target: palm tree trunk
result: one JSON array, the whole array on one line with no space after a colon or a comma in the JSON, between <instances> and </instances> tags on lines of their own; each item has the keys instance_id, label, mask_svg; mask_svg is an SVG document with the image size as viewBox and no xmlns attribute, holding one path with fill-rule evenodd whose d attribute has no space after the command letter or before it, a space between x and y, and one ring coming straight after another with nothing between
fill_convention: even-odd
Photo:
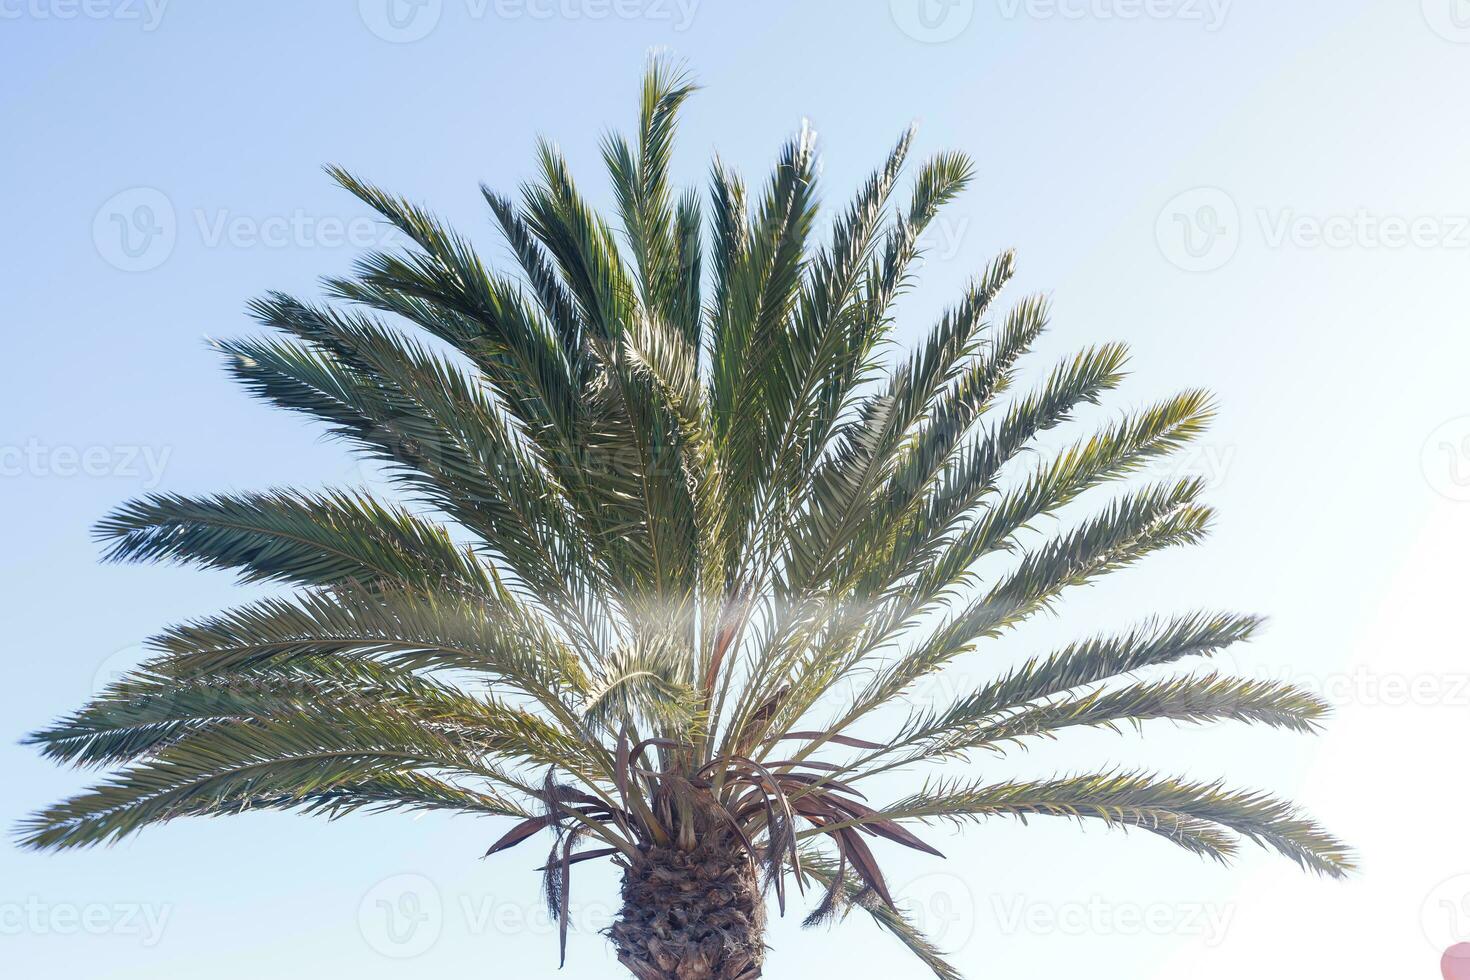
<instances>
[{"instance_id":1,"label":"palm tree trunk","mask_svg":"<svg viewBox=\"0 0 1470 980\"><path fill-rule=\"evenodd\" d=\"M609 933L621 963L640 980L754 980L762 975L765 915L763 898L757 877L743 851L701 846L687 852L672 848L648 848L637 862L625 871L622 889L624 905Z\"/></svg>"}]
</instances>

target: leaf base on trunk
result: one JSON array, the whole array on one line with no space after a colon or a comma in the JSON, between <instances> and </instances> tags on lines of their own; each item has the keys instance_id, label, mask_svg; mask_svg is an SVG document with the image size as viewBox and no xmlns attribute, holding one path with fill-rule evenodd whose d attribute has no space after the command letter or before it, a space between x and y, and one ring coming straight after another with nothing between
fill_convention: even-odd
<instances>
[{"instance_id":1,"label":"leaf base on trunk","mask_svg":"<svg viewBox=\"0 0 1470 980\"><path fill-rule=\"evenodd\" d=\"M701 846L687 852L674 848L649 847L624 874L622 890L624 905L609 933L621 963L641 980L754 980L763 974L765 913L762 892L755 872L743 852Z\"/></svg>"}]
</instances>

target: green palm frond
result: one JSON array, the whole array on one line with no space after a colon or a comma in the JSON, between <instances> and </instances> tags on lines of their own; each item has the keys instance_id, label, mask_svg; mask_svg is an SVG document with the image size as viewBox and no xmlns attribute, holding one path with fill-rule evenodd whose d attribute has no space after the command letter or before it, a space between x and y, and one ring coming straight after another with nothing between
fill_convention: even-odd
<instances>
[{"instance_id":1,"label":"green palm frond","mask_svg":"<svg viewBox=\"0 0 1470 980\"><path fill-rule=\"evenodd\" d=\"M161 494L133 502L101 522L96 536L108 543L107 558L114 561L175 560L212 568L239 569L244 581L282 580L301 585L408 583L424 590L439 587L490 594L494 587L493 571L468 549L453 543L442 526L356 493L333 491L317 494L283 492L192 498Z\"/></svg>"},{"instance_id":2,"label":"green palm frond","mask_svg":"<svg viewBox=\"0 0 1470 980\"><path fill-rule=\"evenodd\" d=\"M1186 449L1212 421L1212 397L1193 389L1092 422L1126 380L1127 348L1099 342L1036 372L1025 358L1052 319L1044 298L1001 299L1016 266L1008 251L987 265L908 352L894 350L903 293L915 285L926 227L975 179L967 156L941 152L906 171L916 135L906 130L843 210L821 215L815 135L805 126L780 148L771 176L753 187L716 159L706 194L675 183L678 116L697 88L683 66L654 58L640 90L635 133L603 138L613 212L598 214L554 143L538 142L533 176L513 194L480 188L507 252L499 269L432 211L334 166L329 175L397 230L402 243L363 254L348 274L326 280L323 303L269 292L249 308L268 333L217 343L230 374L252 394L317 423L390 480L392 501L350 489L149 496L123 505L96 528L111 561L177 561L295 590L164 630L145 665L27 740L52 760L109 773L95 788L40 812L19 828L24 844L53 849L109 842L173 818L284 808L327 815L415 808L514 819L491 853L548 833L547 894L563 924L573 865L606 856L623 864L632 896L654 858L714 879L689 891L786 905L788 883L818 889L812 922L834 921L861 907L943 979L959 976L895 905L881 868L888 847L939 855L910 826L1048 814L1148 830L1209 859L1232 860L1246 839L1332 878L1352 868L1348 850L1282 800L1213 783L1124 771L992 784L939 775L933 766L1090 728L1235 722L1313 733L1330 706L1292 685L1172 670L1254 636L1260 618L1220 611L1159 618L1029 657L950 703L911 709L905 702L922 680L1062 604L1069 593L1163 550L1201 542L1212 518L1198 478L1134 485L1141 471ZM876 775L921 780L917 793L885 807L863 801ZM650 976L620 931L619 958Z\"/></svg>"},{"instance_id":3,"label":"green palm frond","mask_svg":"<svg viewBox=\"0 0 1470 980\"><path fill-rule=\"evenodd\" d=\"M368 592L349 588L305 593L294 600L268 599L222 614L177 626L150 640L150 645L165 655L175 671L199 673L326 654L376 660L411 669L470 671L541 701L549 710L563 709L588 687L583 663L535 615L504 594L492 601L452 593Z\"/></svg>"},{"instance_id":4,"label":"green palm frond","mask_svg":"<svg viewBox=\"0 0 1470 980\"><path fill-rule=\"evenodd\" d=\"M310 805L322 791L340 791L396 772L448 772L463 778L492 779L495 773L482 760L432 728L367 705L316 707L305 713L256 719L250 724L220 726L176 739L87 793L37 814L22 828L33 846L62 847L85 846L115 840L151 823L165 822L180 816L240 812L265 806ZM510 803L490 802L502 814L515 815L524 811ZM484 801L498 800L482 791Z\"/></svg>"},{"instance_id":5,"label":"green palm frond","mask_svg":"<svg viewBox=\"0 0 1470 980\"><path fill-rule=\"evenodd\" d=\"M1321 699L1293 685L1208 675L1134 684L1120 689L1071 695L1044 703L1017 708L1003 717L974 720L951 716L943 721L921 757L930 759L964 752L974 748L988 748L1034 736L1054 737L1057 732L1072 727L1106 727L1116 729L1125 722L1140 726L1143 721L1160 719L1196 724L1227 720L1247 722L1312 734L1330 710Z\"/></svg>"},{"instance_id":6,"label":"green palm frond","mask_svg":"<svg viewBox=\"0 0 1470 980\"><path fill-rule=\"evenodd\" d=\"M939 781L919 793L883 807L853 823L873 823L884 820L973 821L995 816L1056 816L1080 820L1095 819L1112 826L1141 828L1187 848L1226 862L1237 853L1233 834L1282 854L1304 868L1329 877L1343 877L1352 867L1351 855L1344 845L1300 814L1288 803L1261 792L1226 789L1221 783L1204 783L1137 772L1112 772L1058 778L1046 781L987 784Z\"/></svg>"},{"instance_id":7,"label":"green palm frond","mask_svg":"<svg viewBox=\"0 0 1470 980\"><path fill-rule=\"evenodd\" d=\"M1093 638L1073 644L1045 658L1033 658L1009 673L962 698L945 709L913 715L904 733L890 745L896 749L969 725L1006 711L1128 674L1192 657L1207 657L1224 648L1249 639L1261 625L1260 617L1231 614L1198 613L1174 618L1166 622L1150 621L1125 633Z\"/></svg>"}]
</instances>

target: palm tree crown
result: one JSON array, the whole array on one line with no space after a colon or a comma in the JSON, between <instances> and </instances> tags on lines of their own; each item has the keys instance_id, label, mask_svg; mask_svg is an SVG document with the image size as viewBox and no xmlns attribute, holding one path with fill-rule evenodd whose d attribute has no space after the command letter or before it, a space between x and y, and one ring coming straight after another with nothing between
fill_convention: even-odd
<instances>
[{"instance_id":1,"label":"palm tree crown","mask_svg":"<svg viewBox=\"0 0 1470 980\"><path fill-rule=\"evenodd\" d=\"M1210 397L1191 390L1108 423L1051 454L1036 441L1121 383L1126 349L1112 344L1084 349L1022 391L1018 363L1048 322L1046 304L1035 298L992 312L1014 266L1009 252L992 261L909 354L887 347L895 299L909 284L925 226L972 178L967 157L944 153L918 166L906 200L891 208L911 144L906 133L818 243L815 146L805 130L783 147L771 178L756 192L716 161L707 198L669 186L676 115L694 87L677 67L655 60L643 80L637 137L608 136L602 148L617 202L615 223L589 210L555 147L538 146L539 175L515 200L483 190L518 269L497 273L433 215L335 168L330 174L411 242L363 257L350 277L326 280L332 306L269 293L252 310L276 335L219 343L230 372L258 397L316 419L390 474L412 508L351 490L147 497L122 507L98 527L112 560L178 560L299 587L296 592L174 627L152 640L158 656L31 740L55 760L116 770L100 786L36 814L21 830L26 844L49 849L106 843L172 817L295 807L318 813L417 808L514 818L492 852L549 833L546 893L563 926L574 864L607 857L623 866L625 908L610 933L621 960L639 978L760 976L765 896L814 885L812 922L862 908L944 977L958 976L896 908L877 855L891 845L939 854L913 832L927 821L1049 814L1142 829L1221 862L1246 838L1328 877L1350 869L1347 849L1285 803L1264 794L1126 769L1006 783L929 774L893 803L867 801L868 781L1086 726L1233 720L1311 732L1327 705L1297 687L1204 673L1157 677L1150 669L1210 655L1255 633L1257 617L1207 611L1162 618L1037 656L954 700L881 721L924 679L1102 575L1204 535L1211 515L1195 478L1123 487L1086 517L1047 521L1087 492L1181 449L1208 423Z\"/></svg>"}]
</instances>

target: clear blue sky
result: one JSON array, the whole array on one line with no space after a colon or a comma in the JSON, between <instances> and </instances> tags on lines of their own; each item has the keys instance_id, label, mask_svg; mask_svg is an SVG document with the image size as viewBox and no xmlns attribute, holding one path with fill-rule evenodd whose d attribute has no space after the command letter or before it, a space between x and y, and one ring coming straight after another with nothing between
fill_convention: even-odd
<instances>
[{"instance_id":1,"label":"clear blue sky","mask_svg":"<svg viewBox=\"0 0 1470 980\"><path fill-rule=\"evenodd\" d=\"M117 502L154 488L184 493L371 480L302 421L251 401L226 379L203 339L251 330L242 305L267 288L310 293L318 276L344 269L372 225L319 168L337 162L450 216L497 255L476 182L510 190L529 170L534 135L553 137L600 196L599 134L631 122L637 76L650 49L685 55L706 87L689 107L677 164L688 182L702 181L714 151L758 179L782 138L808 118L821 136L828 201L841 200L912 120L923 151L960 147L977 157L980 178L932 240L923 287L905 304L900 336L912 339L994 251L1017 247L1021 272L1012 296L1043 289L1055 300L1055 323L1036 364L1090 341L1126 339L1136 351L1123 405L1196 384L1218 392L1222 416L1190 466L1208 477L1222 518L1209 545L1115 577L1017 641L1016 653L1151 612L1217 605L1270 613L1272 629L1233 665L1320 686L1343 706L1327 737L1314 740L1230 729L1084 738L969 769L999 776L1129 762L1291 793L1363 850L1365 873L1349 885L1316 882L1261 854L1226 872L1152 841L1054 822L984 825L945 845L949 863L892 854L893 877L971 977L1035 977L1433 976L1439 950L1470 927L1464 750L1470 695L1464 584L1470 535L1470 108L1470 12L1460 0L983 0L773 3L690 0L344 0L314 3L111 0L0 0L0 107L5 356L0 359L0 492L6 520L0 570L10 683L0 688L0 823L81 786L86 775L54 769L14 740L80 701L160 626L257 596L222 573L99 565L88 527ZM0 956L13 976L206 977L618 976L595 931L615 899L611 875L582 878L568 970L555 972L553 932L538 915L531 853L478 862L495 824L385 816L326 822L274 814L171 824L108 851L39 855L0 847ZM770 976L917 974L904 949L857 917L830 934L777 925ZM987 675L993 664L970 662L955 683Z\"/></svg>"}]
</instances>

